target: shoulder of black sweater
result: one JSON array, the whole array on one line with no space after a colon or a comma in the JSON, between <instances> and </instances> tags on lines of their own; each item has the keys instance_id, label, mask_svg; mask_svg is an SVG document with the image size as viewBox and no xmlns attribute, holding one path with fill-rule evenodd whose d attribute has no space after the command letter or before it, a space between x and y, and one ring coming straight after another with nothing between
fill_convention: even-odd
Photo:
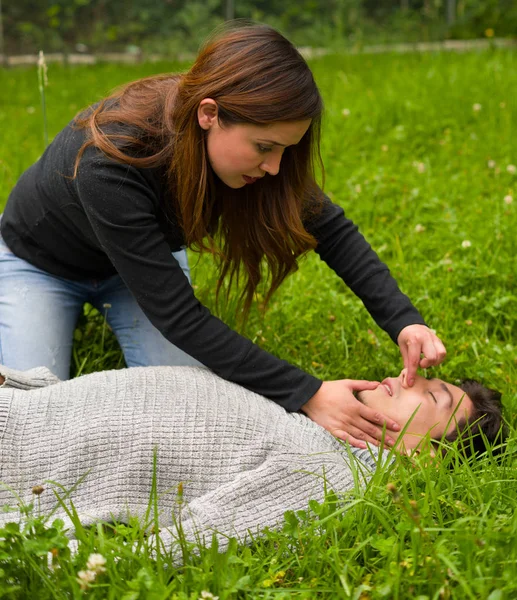
<instances>
[{"instance_id":1,"label":"shoulder of black sweater","mask_svg":"<svg viewBox=\"0 0 517 600\"><path fill-rule=\"evenodd\" d=\"M161 199L172 196L167 173L167 165L159 164L151 166L143 166L133 163L132 159L148 158L151 153L151 148L129 143L123 144L117 143L118 149L127 156L127 160L114 158L105 153L101 148L93 144L84 149L79 165L78 173L89 175L93 168L98 173L118 170L120 183L134 178L142 178L151 184ZM79 152L80 147L89 139L86 129L76 127L74 120L61 133L66 133L68 138L74 140L73 144L78 145L75 152ZM132 135L138 138L138 130L131 126L119 123L113 123L103 129L109 135Z\"/></svg>"}]
</instances>

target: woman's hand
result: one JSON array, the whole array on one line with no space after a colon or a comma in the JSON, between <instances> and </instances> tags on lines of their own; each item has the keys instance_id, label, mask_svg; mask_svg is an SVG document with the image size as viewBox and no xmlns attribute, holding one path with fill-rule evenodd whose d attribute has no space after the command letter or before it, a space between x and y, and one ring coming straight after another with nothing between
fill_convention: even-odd
<instances>
[{"instance_id":1,"label":"woman's hand","mask_svg":"<svg viewBox=\"0 0 517 600\"><path fill-rule=\"evenodd\" d=\"M404 363L404 368L407 369L407 386L410 387L414 384L416 374L418 367L425 368L432 366L438 365L445 359L446 353L446 349L441 341L432 330L423 325L416 324L405 327L400 333L397 340Z\"/></svg>"},{"instance_id":2,"label":"woman's hand","mask_svg":"<svg viewBox=\"0 0 517 600\"><path fill-rule=\"evenodd\" d=\"M400 431L399 425L390 418L366 406L356 399L352 392L375 389L380 383L361 380L346 380L324 381L318 392L300 408L306 415L335 436L359 448L366 448L366 442L378 445L383 435L383 424L388 429L394 431ZM386 444L393 445L395 441L386 434L384 439Z\"/></svg>"}]
</instances>

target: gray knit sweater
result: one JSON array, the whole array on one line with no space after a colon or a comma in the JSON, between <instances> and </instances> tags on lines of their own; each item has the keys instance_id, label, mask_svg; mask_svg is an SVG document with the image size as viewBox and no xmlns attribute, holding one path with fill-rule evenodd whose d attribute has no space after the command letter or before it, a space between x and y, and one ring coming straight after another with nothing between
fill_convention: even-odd
<instances>
[{"instance_id":1,"label":"gray knit sweater","mask_svg":"<svg viewBox=\"0 0 517 600\"><path fill-rule=\"evenodd\" d=\"M281 523L285 511L304 509L310 499L323 500L325 487L341 493L361 488L379 461L375 453L346 448L325 430L301 414L289 413L276 404L237 385L219 378L207 369L191 367L150 367L101 372L61 382L44 367L21 373L1 366L0 373L7 379L0 389L0 483L0 505L18 503L7 485L26 503L33 501L32 487L41 484L46 488L40 499L42 512L46 514L57 505L49 479L69 489L82 480L70 497L85 526L96 522L127 521L128 515L143 516L148 508L153 476L153 453L158 457L156 473L162 539L169 548L173 545L178 517L188 541L210 540L213 532L218 533L221 549L226 548L228 537L236 537L243 543L264 526L274 527ZM0 524L17 517L11 513L0 513ZM183 502L179 511L178 488L181 481L183 488ZM71 526L63 510L54 513Z\"/></svg>"}]
</instances>

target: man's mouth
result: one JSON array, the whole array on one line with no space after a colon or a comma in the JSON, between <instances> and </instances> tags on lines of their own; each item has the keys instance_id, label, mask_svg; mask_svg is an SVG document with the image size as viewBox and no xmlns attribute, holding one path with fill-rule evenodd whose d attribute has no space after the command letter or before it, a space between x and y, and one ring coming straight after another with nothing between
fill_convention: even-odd
<instances>
[{"instance_id":1,"label":"man's mouth","mask_svg":"<svg viewBox=\"0 0 517 600\"><path fill-rule=\"evenodd\" d=\"M389 396L393 396L393 390L388 380L386 378L381 384L386 390Z\"/></svg>"}]
</instances>

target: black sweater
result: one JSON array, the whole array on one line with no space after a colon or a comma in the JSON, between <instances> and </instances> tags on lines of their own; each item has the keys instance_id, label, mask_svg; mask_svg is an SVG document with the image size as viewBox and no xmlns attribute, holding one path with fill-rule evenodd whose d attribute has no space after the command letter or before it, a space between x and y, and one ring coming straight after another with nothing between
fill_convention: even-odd
<instances>
[{"instance_id":1,"label":"black sweater","mask_svg":"<svg viewBox=\"0 0 517 600\"><path fill-rule=\"evenodd\" d=\"M40 159L24 173L11 193L1 223L1 233L6 243L17 256L50 273L69 279L106 278L118 273L152 323L170 341L221 376L269 398L292 411L297 410L314 395L321 385L320 380L263 350L228 327L197 300L189 283L171 252L179 250L184 243L181 228L162 210L167 197L167 183L162 171L157 169L140 169L112 161L94 147L87 148L81 160L77 177L72 177L76 156L85 139L85 132L68 125L54 140ZM327 199L322 212L306 226L319 243L315 251L344 281L362 301L375 320L395 341L403 327L414 323L424 324L422 317L400 290L388 270L341 208Z\"/></svg>"}]
</instances>

